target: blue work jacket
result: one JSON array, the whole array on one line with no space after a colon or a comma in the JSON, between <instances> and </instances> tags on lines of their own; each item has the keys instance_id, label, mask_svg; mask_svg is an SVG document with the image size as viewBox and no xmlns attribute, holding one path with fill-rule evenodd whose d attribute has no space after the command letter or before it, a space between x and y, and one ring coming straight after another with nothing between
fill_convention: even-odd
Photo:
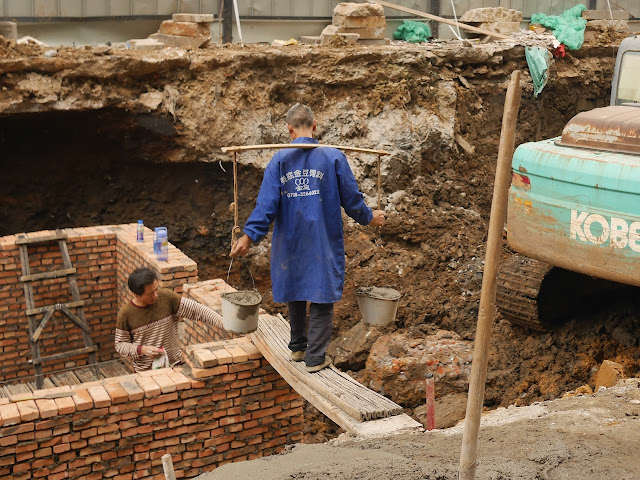
<instances>
[{"instance_id":1,"label":"blue work jacket","mask_svg":"<svg viewBox=\"0 0 640 480\"><path fill-rule=\"evenodd\" d=\"M275 221L271 250L271 274L273 298L274 302L307 301L318 303L334 303L341 298L344 284L345 258L341 206L349 216L362 225L368 225L373 217L372 211L365 203L345 155L339 149L322 147L313 149L283 149L276 153L266 168L256 205L243 230L256 243L267 234L271 223ZM307 137L294 139L293 143L319 143L315 139Z\"/></svg>"}]
</instances>

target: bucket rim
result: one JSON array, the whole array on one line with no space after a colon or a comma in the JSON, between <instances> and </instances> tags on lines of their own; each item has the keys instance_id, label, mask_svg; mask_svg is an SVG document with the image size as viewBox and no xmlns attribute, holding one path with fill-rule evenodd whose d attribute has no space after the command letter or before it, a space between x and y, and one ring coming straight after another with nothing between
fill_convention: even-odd
<instances>
[{"instance_id":1,"label":"bucket rim","mask_svg":"<svg viewBox=\"0 0 640 480\"><path fill-rule=\"evenodd\" d=\"M355 295L361 297L392 301L397 301L402 297L402 293L390 286L380 287L368 286L366 287L360 287L355 291ZM377 288L378 289L384 289L388 291L390 290L396 292L390 297L386 297L381 295L377 295L373 290Z\"/></svg>"},{"instance_id":2,"label":"bucket rim","mask_svg":"<svg viewBox=\"0 0 640 480\"><path fill-rule=\"evenodd\" d=\"M246 306L246 307L259 305L262 300L262 296L259 292L252 290L241 290L233 292L223 292L221 295L221 299L226 301L234 305L242 306ZM252 295L255 300L255 303L237 303L232 299L239 294L243 294L244 295L248 294Z\"/></svg>"}]
</instances>

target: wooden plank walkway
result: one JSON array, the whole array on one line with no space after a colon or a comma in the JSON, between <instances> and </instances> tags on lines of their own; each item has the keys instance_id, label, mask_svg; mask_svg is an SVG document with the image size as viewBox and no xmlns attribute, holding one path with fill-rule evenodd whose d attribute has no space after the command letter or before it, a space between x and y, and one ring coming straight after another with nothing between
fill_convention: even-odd
<instances>
[{"instance_id":1,"label":"wooden plank walkway","mask_svg":"<svg viewBox=\"0 0 640 480\"><path fill-rule=\"evenodd\" d=\"M402 407L383 396L365 387L344 373L332 366L315 373L307 373L303 362L295 362L290 359L288 346L290 331L288 323L281 315L275 316L264 314L260 316L258 330L249 336L269 362L288 383L304 398L348 432L357 435L386 434L409 429L420 429L421 425L403 413Z\"/></svg>"}]
</instances>

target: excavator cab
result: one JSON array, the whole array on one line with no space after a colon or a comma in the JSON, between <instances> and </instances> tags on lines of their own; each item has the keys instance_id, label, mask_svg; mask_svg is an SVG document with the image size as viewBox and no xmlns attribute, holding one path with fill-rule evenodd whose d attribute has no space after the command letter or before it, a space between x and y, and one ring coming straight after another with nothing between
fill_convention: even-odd
<instances>
[{"instance_id":1,"label":"excavator cab","mask_svg":"<svg viewBox=\"0 0 640 480\"><path fill-rule=\"evenodd\" d=\"M638 80L640 77L640 37L636 36L626 38L622 41L619 48L615 66L610 104L611 106L620 105L640 105L640 83Z\"/></svg>"},{"instance_id":2,"label":"excavator cab","mask_svg":"<svg viewBox=\"0 0 640 480\"><path fill-rule=\"evenodd\" d=\"M585 304L585 298L595 299L601 293L619 284L640 286L640 147L640 70L640 37L629 37L622 42L617 56L610 106L580 113L571 119L564 128L561 137L522 144L515 150L512 162L512 183L509 191L507 221L507 238L510 248L517 253L503 260L498 278L497 305L503 316L514 323L538 330L546 330L554 319L547 316L548 312L567 317L576 305Z\"/></svg>"}]
</instances>

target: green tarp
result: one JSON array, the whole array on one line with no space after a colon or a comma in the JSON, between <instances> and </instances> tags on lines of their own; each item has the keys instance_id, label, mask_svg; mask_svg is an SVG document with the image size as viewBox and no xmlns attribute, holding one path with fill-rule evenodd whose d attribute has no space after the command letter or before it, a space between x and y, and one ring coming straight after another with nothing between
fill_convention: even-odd
<instances>
[{"instance_id":1,"label":"green tarp","mask_svg":"<svg viewBox=\"0 0 640 480\"><path fill-rule=\"evenodd\" d=\"M393 34L393 38L396 40L402 40L411 43L427 42L431 35L430 27L425 23L408 20L404 20L403 22L396 30Z\"/></svg>"},{"instance_id":2,"label":"green tarp","mask_svg":"<svg viewBox=\"0 0 640 480\"><path fill-rule=\"evenodd\" d=\"M582 46L584 39L584 33L587 21L581 17L583 11L588 9L584 4L579 4L565 11L560 16L548 16L542 13L537 13L531 16L531 24L540 24L552 30L555 37L570 50L577 50Z\"/></svg>"}]
</instances>

